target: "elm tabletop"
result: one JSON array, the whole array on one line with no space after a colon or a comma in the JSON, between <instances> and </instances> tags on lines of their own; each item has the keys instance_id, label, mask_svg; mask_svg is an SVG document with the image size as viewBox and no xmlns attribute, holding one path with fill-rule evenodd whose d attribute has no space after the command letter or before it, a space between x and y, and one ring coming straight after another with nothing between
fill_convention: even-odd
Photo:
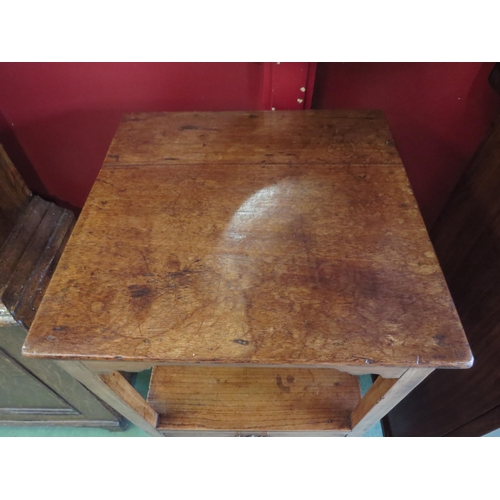
<instances>
[{"instance_id":1,"label":"elm tabletop","mask_svg":"<svg viewBox=\"0 0 500 500\"><path fill-rule=\"evenodd\" d=\"M466 368L472 365L472 355L383 114L375 111L303 111L295 112L154 113L125 115L46 293L24 346L24 356L58 360L70 373L133 421L123 404L139 413L136 404L150 415L149 427L156 428L169 396L157 396L167 390L175 371L188 378L193 365L206 370L205 384L213 370L258 368L263 378L266 369L329 369L354 375L368 373L381 375L365 398L358 397L347 407L341 434L355 435L395 404L435 368ZM155 365L149 403L139 401L119 379L119 370L134 371ZM393 396L383 409L378 403L377 391ZM239 430L236 423L228 431ZM257 430L265 432L263 422Z\"/></svg>"}]
</instances>

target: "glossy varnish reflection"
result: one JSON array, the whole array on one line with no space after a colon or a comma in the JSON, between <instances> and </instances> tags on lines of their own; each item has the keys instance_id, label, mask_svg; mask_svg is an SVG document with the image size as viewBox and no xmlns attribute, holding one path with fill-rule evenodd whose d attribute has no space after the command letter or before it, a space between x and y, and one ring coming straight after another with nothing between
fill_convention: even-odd
<instances>
[{"instance_id":1,"label":"glossy varnish reflection","mask_svg":"<svg viewBox=\"0 0 500 500\"><path fill-rule=\"evenodd\" d=\"M26 355L64 359L144 361L159 363L186 363L312 366L376 366L465 367L471 363L471 354L385 120L377 112L304 112L287 114L279 121L279 113L181 113L126 116L122 124L50 285L25 346Z\"/></svg>"}]
</instances>

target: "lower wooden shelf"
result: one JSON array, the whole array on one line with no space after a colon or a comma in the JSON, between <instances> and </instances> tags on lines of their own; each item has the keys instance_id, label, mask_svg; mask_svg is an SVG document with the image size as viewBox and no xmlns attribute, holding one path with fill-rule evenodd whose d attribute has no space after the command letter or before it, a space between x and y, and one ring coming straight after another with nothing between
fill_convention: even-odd
<instances>
[{"instance_id":1,"label":"lower wooden shelf","mask_svg":"<svg viewBox=\"0 0 500 500\"><path fill-rule=\"evenodd\" d=\"M234 367L195 366L170 366L154 367L147 400L159 414L158 430L167 436L264 436L268 435L285 436L344 436L350 432L350 414L361 399L358 377L330 369Z\"/></svg>"}]
</instances>

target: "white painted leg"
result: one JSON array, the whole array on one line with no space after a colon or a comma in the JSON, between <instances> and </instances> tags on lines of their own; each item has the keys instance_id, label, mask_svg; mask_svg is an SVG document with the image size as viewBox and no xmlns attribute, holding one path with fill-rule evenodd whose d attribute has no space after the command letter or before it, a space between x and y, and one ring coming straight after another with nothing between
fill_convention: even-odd
<instances>
[{"instance_id":1,"label":"white painted leg","mask_svg":"<svg viewBox=\"0 0 500 500\"><path fill-rule=\"evenodd\" d=\"M408 368L399 379L385 379L379 376L354 410L351 415L352 432L347 436L353 437L362 436L404 398L434 370L432 369L425 369Z\"/></svg>"},{"instance_id":2,"label":"white painted leg","mask_svg":"<svg viewBox=\"0 0 500 500\"><path fill-rule=\"evenodd\" d=\"M106 403L134 424L152 436L163 436L156 428L158 415L153 409L119 372L116 371L108 374L97 374L92 372L80 362L74 361L57 361L58 365L66 371Z\"/></svg>"}]
</instances>

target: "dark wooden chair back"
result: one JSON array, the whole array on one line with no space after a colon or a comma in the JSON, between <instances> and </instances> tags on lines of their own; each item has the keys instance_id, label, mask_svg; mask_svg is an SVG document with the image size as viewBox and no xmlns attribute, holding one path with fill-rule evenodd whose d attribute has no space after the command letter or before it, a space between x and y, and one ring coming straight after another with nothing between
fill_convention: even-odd
<instances>
[{"instance_id":1,"label":"dark wooden chair back","mask_svg":"<svg viewBox=\"0 0 500 500\"><path fill-rule=\"evenodd\" d=\"M31 324L75 221L75 216L70 210L64 209L31 193L0 144L0 324L10 324L14 321L28 328Z\"/></svg>"}]
</instances>

